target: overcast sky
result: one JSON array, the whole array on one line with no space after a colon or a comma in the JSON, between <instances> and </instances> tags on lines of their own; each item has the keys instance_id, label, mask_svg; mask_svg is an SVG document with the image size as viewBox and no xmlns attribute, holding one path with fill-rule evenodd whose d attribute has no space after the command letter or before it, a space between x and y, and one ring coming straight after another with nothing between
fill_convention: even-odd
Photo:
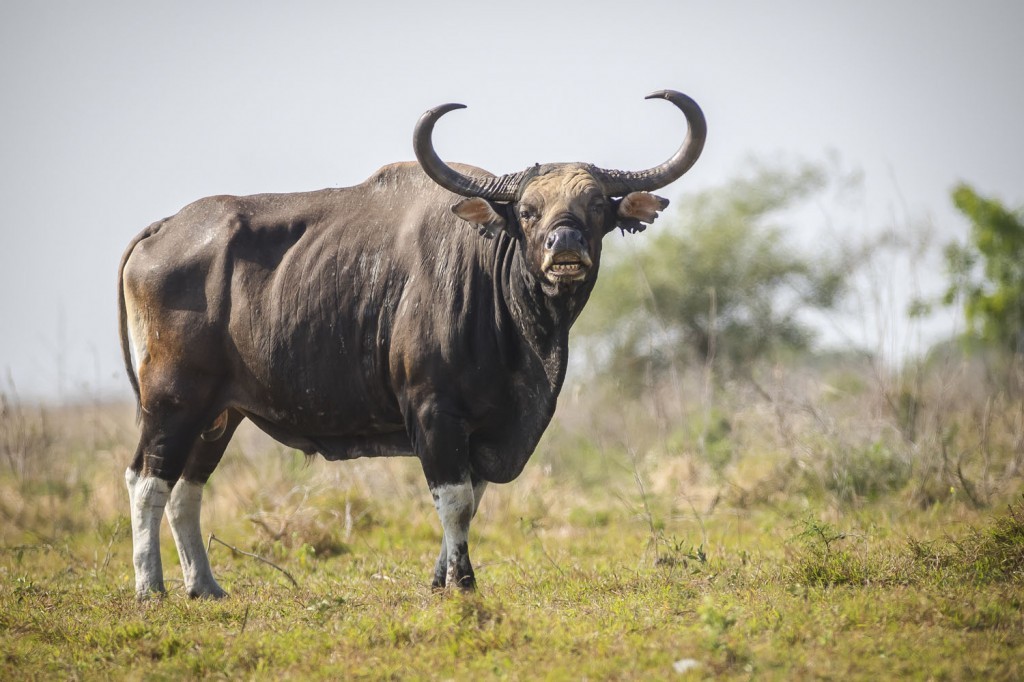
<instances>
[{"instance_id":1,"label":"overcast sky","mask_svg":"<svg viewBox=\"0 0 1024 682\"><path fill-rule=\"evenodd\" d=\"M636 169L660 163L675 149L682 133L679 114L664 101L644 101L643 96L661 87L686 91L703 106L711 129L704 155L688 176L662 192L672 198L726 181L752 158L822 160L831 149L865 176L862 230L906 217L925 220L945 236L965 233L966 226L949 207L949 189L961 178L1017 207L1024 203L1024 2L553 2L307 2L273 3L243 2L5 2L0 3L0 195L3 207L0 258L0 367L24 396L72 395L82 390L128 394L117 343L115 282L121 250L138 231L202 195L314 189L358 183L384 163L412 158L411 131L421 112L444 101L464 102L470 109L449 115L436 131L436 144L444 159L470 162L501 174L546 161L588 161L607 167Z\"/></svg>"}]
</instances>

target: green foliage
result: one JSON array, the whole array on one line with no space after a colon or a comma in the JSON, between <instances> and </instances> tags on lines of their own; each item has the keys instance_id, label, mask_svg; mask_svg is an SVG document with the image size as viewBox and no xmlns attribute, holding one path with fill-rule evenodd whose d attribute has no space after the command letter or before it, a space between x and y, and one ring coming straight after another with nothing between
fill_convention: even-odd
<instances>
[{"instance_id":1,"label":"green foliage","mask_svg":"<svg viewBox=\"0 0 1024 682\"><path fill-rule=\"evenodd\" d=\"M733 366L784 349L806 349L813 331L800 318L801 311L830 309L837 303L845 285L845 272L839 260L817 249L812 253L801 253L790 240L791 226L775 221L803 207L824 191L831 181L828 171L813 164L794 168L756 166L751 174L690 197L651 234L606 253L601 280L588 309L580 321L579 330L608 352L612 372L619 377L635 377L660 372L678 359L717 360Z\"/></svg>"},{"instance_id":2,"label":"green foliage","mask_svg":"<svg viewBox=\"0 0 1024 682\"><path fill-rule=\"evenodd\" d=\"M954 205L972 224L967 244L951 243L945 249L946 266L950 282L944 300L947 305L962 299L966 318L972 332L983 339L1000 345L1017 354L1024 353L1024 213L1011 211L994 199L981 196L970 186L961 183L952 191Z\"/></svg>"}]
</instances>

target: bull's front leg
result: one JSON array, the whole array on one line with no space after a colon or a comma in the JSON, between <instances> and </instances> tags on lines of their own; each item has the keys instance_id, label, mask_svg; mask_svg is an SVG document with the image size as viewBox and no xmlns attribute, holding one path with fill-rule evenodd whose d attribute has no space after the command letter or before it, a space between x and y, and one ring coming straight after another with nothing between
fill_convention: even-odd
<instances>
[{"instance_id":1,"label":"bull's front leg","mask_svg":"<svg viewBox=\"0 0 1024 682\"><path fill-rule=\"evenodd\" d=\"M414 441L443 530L441 549L432 582L433 588L457 587L467 590L475 589L475 579L468 551L468 536L470 524L477 506L468 458L468 437L464 422L456 417L432 406L420 412Z\"/></svg>"},{"instance_id":2,"label":"bull's front leg","mask_svg":"<svg viewBox=\"0 0 1024 682\"><path fill-rule=\"evenodd\" d=\"M435 566L432 587L436 589L442 589L448 584L460 584L456 582L449 582L449 558L446 528L442 537L440 552ZM487 481L475 480L472 483L473 504L472 509L472 519L476 516L482 496L487 485ZM442 527L445 528L440 491L431 490L435 505L442 520ZM469 572L472 577L472 569L470 565ZM467 536L469 531L467 523ZM468 556L466 561L468 565Z\"/></svg>"},{"instance_id":3,"label":"bull's front leg","mask_svg":"<svg viewBox=\"0 0 1024 682\"><path fill-rule=\"evenodd\" d=\"M468 536L474 500L472 485L468 478L464 482L431 486L431 493L443 528L442 553L438 560L433 581L433 587L455 586L468 590L475 589L475 578L468 552Z\"/></svg>"}]
</instances>

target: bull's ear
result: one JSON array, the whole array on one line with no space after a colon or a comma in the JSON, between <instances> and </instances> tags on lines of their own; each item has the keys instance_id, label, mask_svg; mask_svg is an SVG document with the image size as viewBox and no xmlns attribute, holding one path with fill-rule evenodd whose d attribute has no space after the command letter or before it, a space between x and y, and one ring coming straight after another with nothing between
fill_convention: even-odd
<instances>
[{"instance_id":1,"label":"bull's ear","mask_svg":"<svg viewBox=\"0 0 1024 682\"><path fill-rule=\"evenodd\" d=\"M640 232L646 229L646 225L654 222L659 212L664 210L669 204L669 200L646 192L632 192L616 202L616 221L613 226L632 233Z\"/></svg>"},{"instance_id":2,"label":"bull's ear","mask_svg":"<svg viewBox=\"0 0 1024 682\"><path fill-rule=\"evenodd\" d=\"M456 216L474 225L482 236L489 238L495 237L500 231L506 227L506 221L490 202L482 198L474 197L465 199L454 205L451 209Z\"/></svg>"}]
</instances>

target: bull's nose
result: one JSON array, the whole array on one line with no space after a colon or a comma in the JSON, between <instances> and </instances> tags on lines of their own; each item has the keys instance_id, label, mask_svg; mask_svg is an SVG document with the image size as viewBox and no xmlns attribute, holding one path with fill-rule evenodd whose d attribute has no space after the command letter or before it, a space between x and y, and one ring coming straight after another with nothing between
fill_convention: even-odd
<instances>
[{"instance_id":1,"label":"bull's nose","mask_svg":"<svg viewBox=\"0 0 1024 682\"><path fill-rule=\"evenodd\" d=\"M585 242L582 233L577 229L570 227L559 227L549 234L545 243L546 250L557 252L569 250L574 251L586 251Z\"/></svg>"}]
</instances>

